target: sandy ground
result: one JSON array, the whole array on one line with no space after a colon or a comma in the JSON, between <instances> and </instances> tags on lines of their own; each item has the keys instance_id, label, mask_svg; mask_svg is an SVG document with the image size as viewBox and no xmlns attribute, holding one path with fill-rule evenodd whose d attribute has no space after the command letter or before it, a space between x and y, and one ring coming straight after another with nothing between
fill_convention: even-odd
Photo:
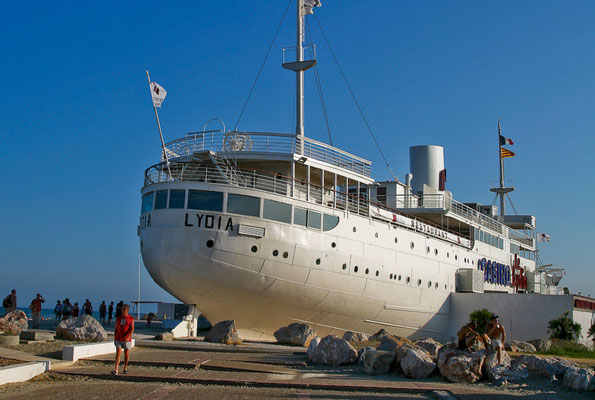
<instances>
[{"instance_id":1,"label":"sandy ground","mask_svg":"<svg viewBox=\"0 0 595 400\"><path fill-rule=\"evenodd\" d=\"M23 361L0 357L0 367L4 367L6 366L19 364L23 363Z\"/></svg>"}]
</instances>

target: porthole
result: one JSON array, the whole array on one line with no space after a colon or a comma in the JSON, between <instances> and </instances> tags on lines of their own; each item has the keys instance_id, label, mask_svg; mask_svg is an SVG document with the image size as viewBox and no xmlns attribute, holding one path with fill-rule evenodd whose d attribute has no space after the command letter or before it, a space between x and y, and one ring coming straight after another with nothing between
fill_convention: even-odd
<instances>
[{"instance_id":1,"label":"porthole","mask_svg":"<svg viewBox=\"0 0 595 400\"><path fill-rule=\"evenodd\" d=\"M396 236L394 239L395 244L396 243L398 243L398 239Z\"/></svg>"},{"instance_id":2,"label":"porthole","mask_svg":"<svg viewBox=\"0 0 595 400\"><path fill-rule=\"evenodd\" d=\"M449 258L449 253L447 251L447 258Z\"/></svg>"},{"instance_id":3,"label":"porthole","mask_svg":"<svg viewBox=\"0 0 595 400\"><path fill-rule=\"evenodd\" d=\"M391 273L389 277L389 279L391 279L392 281L393 277L393 274Z\"/></svg>"},{"instance_id":4,"label":"porthole","mask_svg":"<svg viewBox=\"0 0 595 400\"><path fill-rule=\"evenodd\" d=\"M458 260L458 255L455 254L455 260Z\"/></svg>"},{"instance_id":5,"label":"porthole","mask_svg":"<svg viewBox=\"0 0 595 400\"><path fill-rule=\"evenodd\" d=\"M288 252L284 252L282 256L283 256L283 258L287 259L288 257Z\"/></svg>"},{"instance_id":6,"label":"porthole","mask_svg":"<svg viewBox=\"0 0 595 400\"><path fill-rule=\"evenodd\" d=\"M436 282L435 285L435 289L438 289L438 282Z\"/></svg>"},{"instance_id":7,"label":"porthole","mask_svg":"<svg viewBox=\"0 0 595 400\"><path fill-rule=\"evenodd\" d=\"M354 272L356 272L357 274L358 270L358 266L355 266L354 268Z\"/></svg>"},{"instance_id":8,"label":"porthole","mask_svg":"<svg viewBox=\"0 0 595 400\"><path fill-rule=\"evenodd\" d=\"M346 264L343 264L342 267L343 270L346 270L347 266Z\"/></svg>"},{"instance_id":9,"label":"porthole","mask_svg":"<svg viewBox=\"0 0 595 400\"><path fill-rule=\"evenodd\" d=\"M419 286L421 286L422 280L420 279L418 279L417 284Z\"/></svg>"},{"instance_id":10,"label":"porthole","mask_svg":"<svg viewBox=\"0 0 595 400\"><path fill-rule=\"evenodd\" d=\"M438 253L438 249L435 249L435 254L437 257Z\"/></svg>"},{"instance_id":11,"label":"porthole","mask_svg":"<svg viewBox=\"0 0 595 400\"><path fill-rule=\"evenodd\" d=\"M367 267L365 270L365 274L368 274L369 273L369 269Z\"/></svg>"},{"instance_id":12,"label":"porthole","mask_svg":"<svg viewBox=\"0 0 595 400\"><path fill-rule=\"evenodd\" d=\"M472 265L474 265L474 261L473 260L471 261Z\"/></svg>"},{"instance_id":13,"label":"porthole","mask_svg":"<svg viewBox=\"0 0 595 400\"><path fill-rule=\"evenodd\" d=\"M319 257L315 262L316 262L316 265L320 265L321 261Z\"/></svg>"},{"instance_id":14,"label":"porthole","mask_svg":"<svg viewBox=\"0 0 595 400\"><path fill-rule=\"evenodd\" d=\"M426 249L428 254L429 252L430 254L430 248L428 245Z\"/></svg>"},{"instance_id":15,"label":"porthole","mask_svg":"<svg viewBox=\"0 0 595 400\"><path fill-rule=\"evenodd\" d=\"M206 246L209 248L212 248L214 245L214 241L211 239L210 239L206 242Z\"/></svg>"},{"instance_id":16,"label":"porthole","mask_svg":"<svg viewBox=\"0 0 595 400\"><path fill-rule=\"evenodd\" d=\"M251 249L252 252L255 253L256 253L258 249L257 246L252 246Z\"/></svg>"},{"instance_id":17,"label":"porthole","mask_svg":"<svg viewBox=\"0 0 595 400\"><path fill-rule=\"evenodd\" d=\"M357 232L355 231L357 230L355 226L353 228L353 232Z\"/></svg>"},{"instance_id":18,"label":"porthole","mask_svg":"<svg viewBox=\"0 0 595 400\"><path fill-rule=\"evenodd\" d=\"M336 243L334 242L332 242L331 245L332 248L335 248L336 247Z\"/></svg>"},{"instance_id":19,"label":"porthole","mask_svg":"<svg viewBox=\"0 0 595 400\"><path fill-rule=\"evenodd\" d=\"M445 290L447 290L447 284L445 284L444 287Z\"/></svg>"},{"instance_id":20,"label":"porthole","mask_svg":"<svg viewBox=\"0 0 595 400\"><path fill-rule=\"evenodd\" d=\"M406 283L409 284L410 282L410 277L407 277L406 279Z\"/></svg>"},{"instance_id":21,"label":"porthole","mask_svg":"<svg viewBox=\"0 0 595 400\"><path fill-rule=\"evenodd\" d=\"M279 253L279 251L275 249L272 253L273 255L273 256L277 257Z\"/></svg>"},{"instance_id":22,"label":"porthole","mask_svg":"<svg viewBox=\"0 0 595 400\"><path fill-rule=\"evenodd\" d=\"M410 244L410 248L413 249L415 245L414 246L414 242L411 242Z\"/></svg>"},{"instance_id":23,"label":"porthole","mask_svg":"<svg viewBox=\"0 0 595 400\"><path fill-rule=\"evenodd\" d=\"M375 275L378 277L379 275L379 271L376 271Z\"/></svg>"},{"instance_id":24,"label":"porthole","mask_svg":"<svg viewBox=\"0 0 595 400\"><path fill-rule=\"evenodd\" d=\"M401 281L402 276L400 274L398 277L399 282L400 281Z\"/></svg>"},{"instance_id":25,"label":"porthole","mask_svg":"<svg viewBox=\"0 0 595 400\"><path fill-rule=\"evenodd\" d=\"M431 288L432 284L432 282L430 281L428 281L428 288Z\"/></svg>"},{"instance_id":26,"label":"porthole","mask_svg":"<svg viewBox=\"0 0 595 400\"><path fill-rule=\"evenodd\" d=\"M379 236L377 232L375 234L375 238L378 238Z\"/></svg>"}]
</instances>

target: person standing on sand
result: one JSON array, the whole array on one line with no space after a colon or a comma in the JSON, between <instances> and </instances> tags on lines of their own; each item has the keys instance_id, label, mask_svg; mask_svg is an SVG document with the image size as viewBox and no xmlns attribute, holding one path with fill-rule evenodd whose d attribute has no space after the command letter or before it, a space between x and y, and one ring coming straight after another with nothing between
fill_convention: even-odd
<instances>
[{"instance_id":1,"label":"person standing on sand","mask_svg":"<svg viewBox=\"0 0 595 400\"><path fill-rule=\"evenodd\" d=\"M73 305L73 310L72 312L73 318L78 318L80 309L79 308L78 302L75 302L74 307Z\"/></svg>"},{"instance_id":2,"label":"person standing on sand","mask_svg":"<svg viewBox=\"0 0 595 400\"><path fill-rule=\"evenodd\" d=\"M117 319L120 315L121 317L121 310L123 306L123 301L120 301L116 306L116 311L115 316Z\"/></svg>"},{"instance_id":3,"label":"person standing on sand","mask_svg":"<svg viewBox=\"0 0 595 400\"><path fill-rule=\"evenodd\" d=\"M83 310L87 316L88 315L91 316L93 311L92 305L88 298L86 301L83 305Z\"/></svg>"},{"instance_id":4,"label":"person standing on sand","mask_svg":"<svg viewBox=\"0 0 595 400\"><path fill-rule=\"evenodd\" d=\"M115 368L111 373L114 375L118 375L118 371L122 349L124 349L124 366L123 375L128 373L129 352L132 347L131 341L134 330L134 318L128 314L129 310L129 304L124 304L121 309L121 315L116 318L114 334L116 350L115 364Z\"/></svg>"},{"instance_id":5,"label":"person standing on sand","mask_svg":"<svg viewBox=\"0 0 595 400\"><path fill-rule=\"evenodd\" d=\"M104 300L101 304L99 307L100 319L100 323L104 325L105 325L106 321L105 322L106 315L106 311L107 307Z\"/></svg>"},{"instance_id":6,"label":"person standing on sand","mask_svg":"<svg viewBox=\"0 0 595 400\"><path fill-rule=\"evenodd\" d=\"M56 320L58 324L59 323L61 319L62 315L63 307L60 300L57 300L57 303L55 307L54 312L56 316Z\"/></svg>"},{"instance_id":7,"label":"person standing on sand","mask_svg":"<svg viewBox=\"0 0 595 400\"><path fill-rule=\"evenodd\" d=\"M114 309L113 302L112 300L108 308L108 321L107 325L110 325Z\"/></svg>"},{"instance_id":8,"label":"person standing on sand","mask_svg":"<svg viewBox=\"0 0 595 400\"><path fill-rule=\"evenodd\" d=\"M41 304L45 302L45 299L38 293L37 292L36 298L32 300L31 305L33 324L33 329L39 329L39 325L41 312Z\"/></svg>"},{"instance_id":9,"label":"person standing on sand","mask_svg":"<svg viewBox=\"0 0 595 400\"><path fill-rule=\"evenodd\" d=\"M72 315L72 306L68 298L65 298L63 302L62 317L62 319L63 321L69 319Z\"/></svg>"},{"instance_id":10,"label":"person standing on sand","mask_svg":"<svg viewBox=\"0 0 595 400\"><path fill-rule=\"evenodd\" d=\"M17 308L17 301L16 290L12 288L11 294L10 294L4 298L2 305L6 308L6 313L8 313L16 310Z\"/></svg>"}]
</instances>

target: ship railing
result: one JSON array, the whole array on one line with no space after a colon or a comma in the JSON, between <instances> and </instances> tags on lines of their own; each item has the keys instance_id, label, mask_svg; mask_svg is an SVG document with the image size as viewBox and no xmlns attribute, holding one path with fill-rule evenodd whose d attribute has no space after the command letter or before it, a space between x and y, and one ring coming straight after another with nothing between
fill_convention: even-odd
<instances>
[{"instance_id":1,"label":"ship railing","mask_svg":"<svg viewBox=\"0 0 595 400\"><path fill-rule=\"evenodd\" d=\"M444 194L432 194L414 195L402 194L396 195L396 202L397 208L441 209L448 213L454 214L466 220L471 221L478 225L526 246L532 249L534 245L534 239L530 236L526 234L510 228L498 221L464 204L459 202Z\"/></svg>"},{"instance_id":2,"label":"ship railing","mask_svg":"<svg viewBox=\"0 0 595 400\"><path fill-rule=\"evenodd\" d=\"M170 162L169 170L164 162L150 167L145 171L145 186L160 183L183 182L200 182L226 185L263 191L306 201L339 210L345 210L351 213L373 218L379 218L377 212L371 213L370 208L380 209L393 214L405 216L411 220L420 222L428 226L462 237L460 233L388 206L374 199L368 199L366 194L357 195L343 192L272 172L226 165L226 171L233 169L233 173L224 172L211 164L199 164L191 162ZM408 229L416 230L410 226L403 226ZM383 222L391 222L384 218Z\"/></svg>"},{"instance_id":3,"label":"ship railing","mask_svg":"<svg viewBox=\"0 0 595 400\"><path fill-rule=\"evenodd\" d=\"M175 161L177 158L189 156L196 152L205 151L225 152L232 158L234 152L258 152L288 154L295 154L297 148L295 135L290 134L258 132L223 132L219 130L192 132L183 137L170 142L165 145L168 158ZM359 157L337 148L310 138L303 138L303 156L313 158L367 177L371 177L371 161ZM162 153L162 162L165 158Z\"/></svg>"}]
</instances>

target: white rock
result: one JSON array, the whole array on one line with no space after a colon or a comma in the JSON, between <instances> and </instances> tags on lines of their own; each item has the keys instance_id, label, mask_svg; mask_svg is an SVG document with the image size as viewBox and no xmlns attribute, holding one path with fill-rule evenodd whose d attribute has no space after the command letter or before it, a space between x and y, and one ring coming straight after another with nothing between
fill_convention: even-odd
<instances>
[{"instance_id":1,"label":"white rock","mask_svg":"<svg viewBox=\"0 0 595 400\"><path fill-rule=\"evenodd\" d=\"M108 339L107 335L103 327L99 322L89 315L83 314L77 318L73 318L60 322L56 330L56 336L67 340L95 342L104 341Z\"/></svg>"},{"instance_id":2,"label":"white rock","mask_svg":"<svg viewBox=\"0 0 595 400\"><path fill-rule=\"evenodd\" d=\"M402 370L407 377L415 379L420 379L428 377L435 369L436 365L425 351L418 349L412 349L407 352L405 357L401 359L400 364Z\"/></svg>"}]
</instances>

